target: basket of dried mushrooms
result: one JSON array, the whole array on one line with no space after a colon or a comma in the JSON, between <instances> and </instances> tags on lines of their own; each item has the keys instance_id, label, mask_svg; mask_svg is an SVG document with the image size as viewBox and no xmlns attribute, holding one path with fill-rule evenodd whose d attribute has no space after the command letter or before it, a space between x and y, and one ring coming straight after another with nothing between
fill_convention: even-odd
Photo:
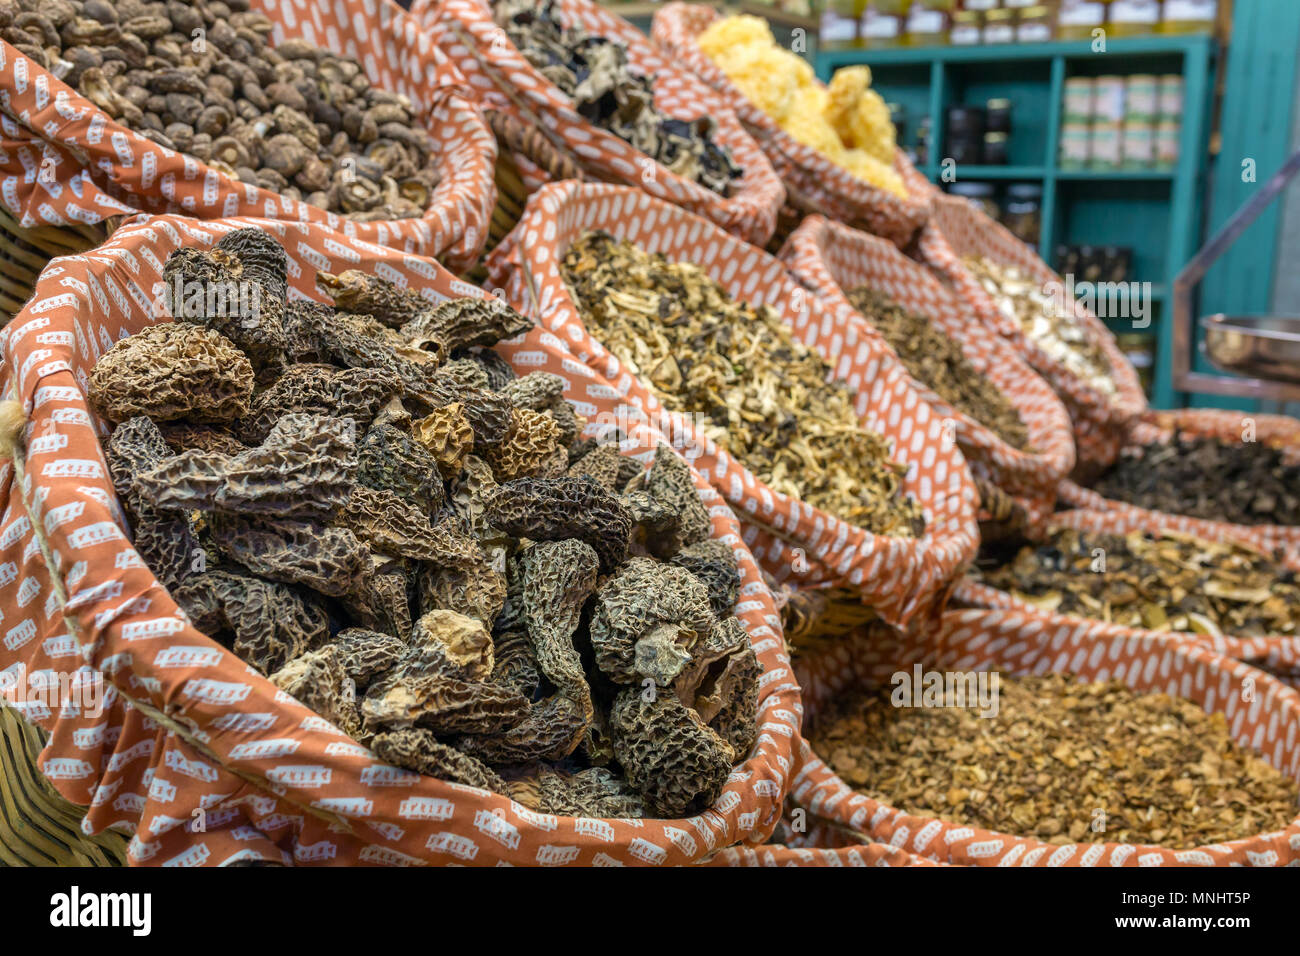
<instances>
[{"instance_id":1,"label":"basket of dried mushrooms","mask_svg":"<svg viewBox=\"0 0 1300 956\"><path fill-rule=\"evenodd\" d=\"M990 329L1008 339L1064 402L1073 422L1076 451L1076 476L1087 477L1110 465L1148 404L1135 371L1116 344L1114 336L1084 304L1071 297L1066 281L1043 263L1029 246L964 199L935 194L931 220L922 233L919 245L922 260L953 288L960 299ZM1141 306L1140 301L1126 302L1125 308Z\"/></svg>"},{"instance_id":2,"label":"basket of dried mushrooms","mask_svg":"<svg viewBox=\"0 0 1300 956\"><path fill-rule=\"evenodd\" d=\"M871 86L871 70L864 65L838 69L829 86L819 82L805 56L777 45L764 18L747 14L723 16L712 5L671 2L655 12L650 36L679 62L714 89L756 139L788 189L790 206L782 214L782 225L792 228L804 214L819 214L887 238L904 247L927 221L931 188L896 147L896 134L886 102Z\"/></svg>"},{"instance_id":3,"label":"basket of dried mushrooms","mask_svg":"<svg viewBox=\"0 0 1300 956\"><path fill-rule=\"evenodd\" d=\"M396 3L343 0L326 6L301 0L121 0L0 0L0 80L10 124L3 163L18 177L4 202L17 239L48 255L81 250L107 233L101 227L79 241L106 218L139 211L183 213L203 218L245 215L326 223L360 239L437 257L454 269L468 269L480 254L495 200L492 179L496 140L454 66ZM56 229L67 235L62 247L44 234Z\"/></svg>"},{"instance_id":4,"label":"basket of dried mushrooms","mask_svg":"<svg viewBox=\"0 0 1300 956\"><path fill-rule=\"evenodd\" d=\"M732 233L761 245L771 237L785 190L756 143L711 89L670 59L629 22L588 0L424 0L412 8L469 80L485 109L510 117L519 125L514 134L497 128L514 168L498 173L503 211L521 216L527 197L547 181L575 177L636 187L707 218Z\"/></svg>"},{"instance_id":5,"label":"basket of dried mushrooms","mask_svg":"<svg viewBox=\"0 0 1300 956\"><path fill-rule=\"evenodd\" d=\"M513 305L530 315L618 390L622 416L647 419L675 442L738 511L754 554L774 580L802 590L817 587L847 590L856 604L899 624L926 617L976 549L976 496L970 473L955 443L944 441L942 422L876 338L854 327L845 311L823 303L788 277L782 262L700 218L635 190L596 184L558 183L535 194L518 228L487 260L491 278Z\"/></svg>"},{"instance_id":6,"label":"basket of dried mushrooms","mask_svg":"<svg viewBox=\"0 0 1300 956\"><path fill-rule=\"evenodd\" d=\"M30 680L22 714L54 732L39 768L66 799L87 808L86 830L126 829L130 863L685 864L734 843L762 843L779 819L801 711L772 599L724 501L651 427L593 433L583 419L613 411L613 389L515 311L469 287L431 260L357 241L316 224L158 216L126 224L94 256L68 257L4 334L9 453L2 492L10 508L0 565L25 569L0 581L0 606L9 636L0 649L0 673L34 675L73 668L104 706L43 706Z\"/></svg>"},{"instance_id":7,"label":"basket of dried mushrooms","mask_svg":"<svg viewBox=\"0 0 1300 956\"><path fill-rule=\"evenodd\" d=\"M947 424L949 439L960 446L974 475L989 491L981 505L985 517L1006 521L1009 497L1027 498L1046 510L1054 504L1057 484L1074 466L1074 444L1067 412L1047 384L1017 356L1011 345L983 327L927 269L904 256L889 242L819 217L808 217L790 237L781 255L793 275L819 297L851 311L852 319L883 339L884 348L903 364L926 399Z\"/></svg>"},{"instance_id":8,"label":"basket of dried mushrooms","mask_svg":"<svg viewBox=\"0 0 1300 956\"><path fill-rule=\"evenodd\" d=\"M790 807L801 810L806 845L841 847L847 830L936 862L980 866L1295 866L1300 855L1300 693L1266 673L1192 642L1093 621L1051 619L1012 609L948 611L925 636L903 636L878 623L795 659L806 705L804 736Z\"/></svg>"}]
</instances>

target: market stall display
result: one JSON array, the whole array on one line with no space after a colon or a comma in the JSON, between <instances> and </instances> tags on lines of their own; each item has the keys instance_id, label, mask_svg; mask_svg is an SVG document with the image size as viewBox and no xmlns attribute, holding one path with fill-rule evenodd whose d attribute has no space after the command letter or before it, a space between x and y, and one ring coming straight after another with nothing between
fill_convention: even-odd
<instances>
[{"instance_id":1,"label":"market stall display","mask_svg":"<svg viewBox=\"0 0 1300 956\"><path fill-rule=\"evenodd\" d=\"M31 43L45 13L21 13L0 31L18 42L4 47L0 71L8 96L9 133L4 168L16 179L4 202L19 227L80 227L136 211L181 212L206 218L252 215L326 223L362 240L440 257L456 269L476 261L495 199L491 179L496 145L481 113L466 96L465 80L405 11L389 1L340 0L327 6L306 0L149 4L134 1L126 6L90 3L94 15L77 16L81 2L55 3L43 41ZM376 23L373 32L339 28L359 18Z\"/></svg>"},{"instance_id":2,"label":"market stall display","mask_svg":"<svg viewBox=\"0 0 1300 956\"><path fill-rule=\"evenodd\" d=\"M527 7L502 0L421 0L412 6L427 32L464 73L483 107L507 115L537 131L549 144L541 153L557 153L559 162L593 180L632 186L695 213L752 242L763 243L770 239L784 195L782 185L753 138L713 91L668 57L628 22L588 0L550 0L534 14ZM520 192L508 198L519 208L553 173L534 162L535 150L514 155Z\"/></svg>"},{"instance_id":3,"label":"market stall display","mask_svg":"<svg viewBox=\"0 0 1300 956\"><path fill-rule=\"evenodd\" d=\"M105 681L112 733L95 735L103 759L77 773L50 773L66 756L84 760L90 713L51 714L28 700L25 715L52 732L41 766L65 798L88 807L87 827L126 826L131 863L269 861L282 862L683 863L770 831L777 821L797 724L798 694L773 625L777 615L728 507L649 427L628 428L619 447L580 443L566 463L578 420L560 394L582 384L589 415L612 412L611 388L537 331L518 337L520 316L483 298L430 260L388 251L309 224L157 217L123 227L95 257L67 258L5 335L5 387L27 414L4 489L8 506L28 515L4 547L28 572L0 594L6 620L33 638L5 645L3 665L37 671L86 642L85 674ZM611 716L600 735L651 795L638 825L624 821L634 806L607 759L589 769L569 763L505 785L514 798L492 792L521 752L561 751L593 725L580 706L567 738L542 744L528 728L545 713L574 715L573 699ZM226 288L227 269L262 292L260 321L246 325L212 309L187 286ZM590 630L611 686L592 685L564 635L590 600ZM68 470L58 463L100 460L94 409L120 423L103 444L110 468ZM635 741L703 735L667 754L686 779ZM179 287L180 321L167 323L144 289L164 290ZM675 600L647 608L636 597L648 580L673 581ZM521 377L483 348L509 332ZM657 693L618 691L646 667L666 681ZM483 547L511 549L512 531L534 542L500 566ZM202 835L183 826L199 805L210 814ZM448 808L432 816L404 814L410 800ZM287 769L317 764L328 779L301 779ZM436 553L438 572L403 580ZM152 354L156 367L142 376L132 357ZM52 295L71 276L85 293ZM106 316L91 288L120 305ZM130 546L118 502L135 518ZM511 624L490 638L483 617ZM476 744L450 745L477 730L489 732ZM352 409L354 429L328 413ZM212 794L248 793L227 807ZM194 776L154 768L202 767ZM104 786L124 799L95 801ZM698 769L704 789L685 792ZM51 575L51 560L74 572Z\"/></svg>"},{"instance_id":4,"label":"market stall display","mask_svg":"<svg viewBox=\"0 0 1300 956\"><path fill-rule=\"evenodd\" d=\"M898 624L923 619L942 602L955 575L973 555L977 538L975 489L959 448L942 438L942 423L878 340L855 327L848 312L828 305L792 281L781 262L699 218L632 189L564 183L546 187L533 198L518 228L489 258L490 275L512 305L530 316L615 387L625 417L646 418L667 434L737 509L756 557L774 579L800 589L829 585L849 590L855 602ZM823 369L816 394L839 397L844 392L821 387L829 368L816 359L819 354L840 356L833 374L847 386L857 422L834 425L869 455L853 463L831 463L841 476L877 461L875 475L852 493L864 496L860 509L836 512L829 496L818 505L790 493L818 487L828 466L812 455L799 467L768 455L771 484L747 465L763 455L745 452L746 428L759 445L780 440L755 424L773 415L808 435L839 410L827 404L802 421L797 400L809 387L790 370L805 362ZM590 272L635 316L622 317L618 309L587 314L581 280L565 282L572 249L601 248L602 243L629 263L627 275L593 261ZM774 315L803 350L782 345L768 316L762 334L749 327L733 341L746 342L753 355L728 352L734 334L709 317L716 308ZM683 371L694 355L680 349L669 363L666 325L700 323L699 360ZM644 283L654 273L694 277L694 290L680 288L655 300ZM655 344L611 338L603 328L640 321ZM761 393L752 390L770 361L790 379L776 389L780 376L763 378ZM880 459L883 450L907 469L903 480ZM584 237L595 229L608 233L610 240L583 247ZM694 397L685 402L674 387L679 375ZM837 494L844 477L835 477L828 490ZM662 302L661 328L654 329L658 306ZM739 431L730 435L733 414Z\"/></svg>"},{"instance_id":5,"label":"market stall display","mask_svg":"<svg viewBox=\"0 0 1300 956\"><path fill-rule=\"evenodd\" d=\"M822 84L798 43L780 44L763 17L675 1L657 6L650 38L592 0L331 0L0 0L0 680L0 865L1294 866L1300 863L1300 420L1241 411L1152 409L1108 325L1027 244L1076 243L1036 202L1095 169L1055 167L1019 167L1005 136L1034 128L1034 108L966 51L937 65L908 49L870 69L844 53ZM928 89L932 128L966 172L947 194L911 165L899 142ZM1123 153L1146 157L1133 182L1161 182L1151 130L1160 82L1133 73ZM1099 284L1149 274L1150 244L1113 234L1076 248ZM1074 77L1068 50L1050 70L1066 120L1119 77ZM1044 24L1040 6L984 16L986 38ZM1017 203L1006 228L982 212L1001 179ZM917 6L907 34L922 44L943 30Z\"/></svg>"},{"instance_id":6,"label":"market stall display","mask_svg":"<svg viewBox=\"0 0 1300 956\"><path fill-rule=\"evenodd\" d=\"M811 68L788 52L777 49L761 20L745 17L724 20L712 6L671 2L655 12L651 37L722 96L722 100L752 132L789 191L791 212L784 217L789 232L803 214L818 213L906 245L927 220L930 190L898 149L890 149L895 134L886 108L882 114L878 95L868 89L869 75L847 70L843 79L828 89L813 78Z\"/></svg>"}]
</instances>

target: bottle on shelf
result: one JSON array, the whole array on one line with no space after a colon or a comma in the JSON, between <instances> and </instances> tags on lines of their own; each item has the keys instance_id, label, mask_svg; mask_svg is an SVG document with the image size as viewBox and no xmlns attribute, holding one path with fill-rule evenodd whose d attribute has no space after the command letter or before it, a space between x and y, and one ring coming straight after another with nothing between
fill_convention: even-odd
<instances>
[{"instance_id":1,"label":"bottle on shelf","mask_svg":"<svg viewBox=\"0 0 1300 956\"><path fill-rule=\"evenodd\" d=\"M1158 31L1161 20L1161 0L1111 0L1108 11L1108 33L1116 38L1150 35Z\"/></svg>"},{"instance_id":2,"label":"bottle on shelf","mask_svg":"<svg viewBox=\"0 0 1300 956\"><path fill-rule=\"evenodd\" d=\"M1164 15L1160 28L1162 33L1173 34L1213 33L1219 12L1217 0L1165 0Z\"/></svg>"},{"instance_id":3,"label":"bottle on shelf","mask_svg":"<svg viewBox=\"0 0 1300 956\"><path fill-rule=\"evenodd\" d=\"M1057 33L1060 40L1092 40L1095 30L1104 28L1106 13L1105 5L1095 0L1062 0L1057 19Z\"/></svg>"}]
</instances>

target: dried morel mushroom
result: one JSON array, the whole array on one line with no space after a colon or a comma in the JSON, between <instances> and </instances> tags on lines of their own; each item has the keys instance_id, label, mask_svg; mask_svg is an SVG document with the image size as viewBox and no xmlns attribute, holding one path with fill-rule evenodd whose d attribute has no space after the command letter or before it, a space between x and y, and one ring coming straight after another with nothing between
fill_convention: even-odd
<instances>
[{"instance_id":1,"label":"dried morel mushroom","mask_svg":"<svg viewBox=\"0 0 1300 956\"><path fill-rule=\"evenodd\" d=\"M730 547L709 538L710 521L684 461L660 446L648 469L611 446L576 440L580 424L556 375L516 375L486 348L530 323L504 307L452 302L430 309L418 296L375 279L346 275L320 280L339 305L293 303L260 313L260 327L227 326L223 313L202 310L128 338L107 353L91 375L95 406L117 425L104 448L115 489L133 526L136 548L191 620L293 696L395 765L522 798L547 813L639 815L691 813L711 803L757 740L758 661L734 609L741 580ZM233 274L277 302L285 266L270 237L242 231L205 254L182 249L168 261L172 272L219 282ZM159 351L170 357L166 387L145 390Z\"/></svg>"},{"instance_id":2,"label":"dried morel mushroom","mask_svg":"<svg viewBox=\"0 0 1300 956\"><path fill-rule=\"evenodd\" d=\"M203 328L180 324L159 324L118 342L100 357L90 377L88 398L96 413L114 423L143 414L158 423L186 417L193 422L229 422L247 413L253 389L253 368L247 357L220 333Z\"/></svg>"},{"instance_id":3,"label":"dried morel mushroom","mask_svg":"<svg viewBox=\"0 0 1300 956\"><path fill-rule=\"evenodd\" d=\"M494 17L526 59L572 100L574 110L591 122L605 128L677 174L724 196L743 174L726 147L716 140L716 122L706 114L690 121L663 116L655 106L653 78L633 72L624 46L608 38L589 34L580 27L563 25L553 0L494 0Z\"/></svg>"},{"instance_id":4,"label":"dried morel mushroom","mask_svg":"<svg viewBox=\"0 0 1300 956\"><path fill-rule=\"evenodd\" d=\"M1094 534L1060 527L1041 545L1026 545L1005 564L990 555L981 561L980 576L987 583L1049 611L1158 631L1185 631L1217 636L1253 637L1300 634L1300 582L1295 574L1263 554L1228 542L1213 542L1169 533L1157 536L1137 532L1126 535Z\"/></svg>"},{"instance_id":5,"label":"dried morel mushroom","mask_svg":"<svg viewBox=\"0 0 1300 956\"><path fill-rule=\"evenodd\" d=\"M242 181L362 221L416 217L423 213L439 180L434 146L407 97L372 87L358 62L301 40L270 46L273 23L246 0L211 0L197 4L140 0L12 0L0 10L0 37L77 90L113 118L164 147L186 153Z\"/></svg>"},{"instance_id":6,"label":"dried morel mushroom","mask_svg":"<svg viewBox=\"0 0 1300 956\"><path fill-rule=\"evenodd\" d=\"M910 312L876 289L864 287L847 292L848 301L881 333L912 376L931 389L954 408L990 428L1006 443L1019 450L1029 449L1028 430L1015 408L1004 394L967 359L959 344L932 324L925 316Z\"/></svg>"},{"instance_id":7,"label":"dried morel mushroom","mask_svg":"<svg viewBox=\"0 0 1300 956\"><path fill-rule=\"evenodd\" d=\"M1093 484L1093 490L1106 497L1154 510L1206 519L1249 525L1274 524L1292 526L1300 525L1300 465L1287 462L1280 449L1255 441L1228 442L1215 437L1175 434L1170 441L1125 450L1112 468Z\"/></svg>"},{"instance_id":8,"label":"dried morel mushroom","mask_svg":"<svg viewBox=\"0 0 1300 956\"><path fill-rule=\"evenodd\" d=\"M754 308L733 299L699 267L648 253L632 244L598 232L585 235L569 247L563 265L564 278L592 333L634 373L642 377L668 409L702 417L702 430L754 472L766 484L876 534L909 537L921 535L925 522L919 504L902 490L906 466L892 460L888 441L861 426L848 388L829 380L831 369L814 351L796 342L770 307Z\"/></svg>"}]
</instances>

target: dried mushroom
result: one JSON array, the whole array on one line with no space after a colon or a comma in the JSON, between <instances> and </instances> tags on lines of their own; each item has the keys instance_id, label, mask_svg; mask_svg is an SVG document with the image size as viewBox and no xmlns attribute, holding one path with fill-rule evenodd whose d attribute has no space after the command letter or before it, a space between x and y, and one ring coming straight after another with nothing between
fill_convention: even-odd
<instances>
[{"instance_id":1,"label":"dried mushroom","mask_svg":"<svg viewBox=\"0 0 1300 956\"><path fill-rule=\"evenodd\" d=\"M1046 288L1021 268L1000 263L983 256L968 256L962 260L992 300L998 311L1023 332L1026 338L1090 387L1107 397L1115 397L1117 390L1109 360L1092 332Z\"/></svg>"},{"instance_id":2,"label":"dried mushroom","mask_svg":"<svg viewBox=\"0 0 1300 956\"><path fill-rule=\"evenodd\" d=\"M847 387L830 380L831 368L812 350L798 343L770 307L753 308L732 298L699 267L648 253L633 244L596 231L569 245L563 264L564 277L589 329L634 374L640 375L668 410L696 416L701 430L752 470L766 484L876 534L909 537L922 535L925 521L919 504L902 489L907 466L892 460L888 440L862 427Z\"/></svg>"},{"instance_id":3,"label":"dried mushroom","mask_svg":"<svg viewBox=\"0 0 1300 956\"><path fill-rule=\"evenodd\" d=\"M1022 419L1007 397L967 359L959 343L934 326L926 316L908 311L877 289L863 287L847 292L847 298L852 304L886 340L913 378L928 387L952 407L993 430L1004 442L1021 451L1029 448L1028 432Z\"/></svg>"},{"instance_id":4,"label":"dried mushroom","mask_svg":"<svg viewBox=\"0 0 1300 956\"><path fill-rule=\"evenodd\" d=\"M647 467L610 446L577 440L579 420L563 397L563 380L544 372L517 377L486 348L528 326L528 319L471 301L430 307L423 298L376 279L346 273L319 280L336 304L292 303L259 314L268 327L229 327L221 313L196 313L125 339L91 373L100 401L121 417L104 448L114 486L132 524L136 548L193 622L291 695L397 766L525 798L550 813L681 813L707 807L757 740L758 663L743 625L732 615L741 580L731 548L710 538L710 522L686 463L661 446ZM181 249L168 266L214 283L234 275L277 302L285 272L282 253L242 230L201 256ZM127 404L113 382L146 380L160 341L218 343L221 362L206 354L195 375L207 388L141 390ZM220 416L204 398L237 373L243 391ZM640 694L661 699L643 709Z\"/></svg>"},{"instance_id":5,"label":"dried mushroom","mask_svg":"<svg viewBox=\"0 0 1300 956\"><path fill-rule=\"evenodd\" d=\"M253 370L248 358L227 338L209 329L179 324L156 325L114 344L97 362L90 376L88 398L94 411L115 424L143 414L158 423L187 417L195 422L229 422L247 413L253 389Z\"/></svg>"},{"instance_id":6,"label":"dried mushroom","mask_svg":"<svg viewBox=\"0 0 1300 956\"><path fill-rule=\"evenodd\" d=\"M1048 611L1152 630L1194 632L1214 636L1256 637L1300 634L1300 582L1295 573L1263 554L1229 542L1214 542L1171 533L1152 535L1137 532L1121 535L1082 532L1059 527L1041 544L1024 546L1007 562L986 554L978 572L983 581Z\"/></svg>"},{"instance_id":7,"label":"dried mushroom","mask_svg":"<svg viewBox=\"0 0 1300 956\"><path fill-rule=\"evenodd\" d=\"M580 26L563 24L554 0L494 0L494 17L526 59L571 99L574 110L587 120L608 130L678 175L726 197L742 173L727 147L718 142L716 122L706 114L690 121L663 116L655 106L654 78L632 71L626 48L616 41L589 33Z\"/></svg>"},{"instance_id":8,"label":"dried mushroom","mask_svg":"<svg viewBox=\"0 0 1300 956\"><path fill-rule=\"evenodd\" d=\"M1281 449L1253 440L1234 442L1213 437L1175 434L1170 440L1123 450L1116 464L1093 484L1093 489L1105 497L1159 511L1206 519L1249 525L1270 524L1300 526L1300 464L1289 462Z\"/></svg>"},{"instance_id":9,"label":"dried mushroom","mask_svg":"<svg viewBox=\"0 0 1300 956\"><path fill-rule=\"evenodd\" d=\"M418 217L424 212L439 181L434 144L407 97L372 87L358 62L299 39L272 45L273 22L245 0L208 0L197 4L140 0L12 0L0 18L0 37L77 90L113 118L164 147L186 153L235 178L361 221Z\"/></svg>"}]
</instances>

